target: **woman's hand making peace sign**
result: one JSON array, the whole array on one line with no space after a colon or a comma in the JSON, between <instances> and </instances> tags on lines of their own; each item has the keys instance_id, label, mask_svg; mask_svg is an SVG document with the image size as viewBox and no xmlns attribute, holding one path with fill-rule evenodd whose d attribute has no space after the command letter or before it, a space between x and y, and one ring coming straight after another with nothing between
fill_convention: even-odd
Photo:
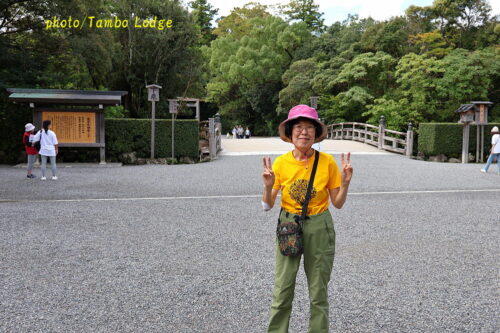
<instances>
[{"instance_id":1,"label":"woman's hand making peace sign","mask_svg":"<svg viewBox=\"0 0 500 333\"><path fill-rule=\"evenodd\" d=\"M353 171L353 167L350 163L350 152L347 153L347 157L345 160L344 153L341 154L341 161L342 165L341 172L341 184L347 186L349 185L352 178Z\"/></svg>"},{"instance_id":2,"label":"woman's hand making peace sign","mask_svg":"<svg viewBox=\"0 0 500 333\"><path fill-rule=\"evenodd\" d=\"M263 161L264 170L262 174L263 183L265 187L270 188L274 185L275 180L275 176L273 170L272 172L272 167L271 158L269 157L265 158L264 156Z\"/></svg>"}]
</instances>

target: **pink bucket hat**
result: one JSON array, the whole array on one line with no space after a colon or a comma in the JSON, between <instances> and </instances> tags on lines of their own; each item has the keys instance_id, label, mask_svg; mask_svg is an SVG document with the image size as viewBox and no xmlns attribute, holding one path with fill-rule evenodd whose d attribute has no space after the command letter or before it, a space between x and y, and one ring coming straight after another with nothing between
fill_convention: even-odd
<instances>
[{"instance_id":1,"label":"pink bucket hat","mask_svg":"<svg viewBox=\"0 0 500 333\"><path fill-rule=\"evenodd\" d=\"M279 125L279 131L280 137L283 141L288 142L292 142L290 138L285 135L285 124L290 121L297 118L301 117L309 119L317 123L321 127L321 131L320 135L315 137L315 143L320 142L326 138L327 134L327 129L326 125L322 123L319 119L317 111L313 108L303 104L294 106L288 113L288 118Z\"/></svg>"}]
</instances>

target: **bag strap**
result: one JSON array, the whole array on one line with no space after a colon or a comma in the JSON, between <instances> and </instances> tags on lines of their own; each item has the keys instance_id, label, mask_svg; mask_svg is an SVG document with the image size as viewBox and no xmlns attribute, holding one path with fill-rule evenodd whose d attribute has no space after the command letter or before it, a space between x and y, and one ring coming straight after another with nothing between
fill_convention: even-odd
<instances>
[{"instance_id":1,"label":"bag strap","mask_svg":"<svg viewBox=\"0 0 500 333\"><path fill-rule=\"evenodd\" d=\"M304 203L302 207L302 209L301 220L305 220L307 213L308 206L314 181L315 176L320 155L318 151L315 151L315 159L310 179L309 181L307 190Z\"/></svg>"}]
</instances>

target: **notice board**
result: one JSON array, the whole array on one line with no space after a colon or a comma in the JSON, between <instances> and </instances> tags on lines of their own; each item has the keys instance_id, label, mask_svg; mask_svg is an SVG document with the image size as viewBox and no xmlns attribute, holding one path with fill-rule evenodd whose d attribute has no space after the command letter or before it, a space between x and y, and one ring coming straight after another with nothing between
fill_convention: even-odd
<instances>
[{"instance_id":1,"label":"notice board","mask_svg":"<svg viewBox=\"0 0 500 333\"><path fill-rule=\"evenodd\" d=\"M44 111L42 114L42 120L51 120L52 124L51 129L55 132L60 143L96 143L96 112L54 112L52 111L48 112Z\"/></svg>"}]
</instances>

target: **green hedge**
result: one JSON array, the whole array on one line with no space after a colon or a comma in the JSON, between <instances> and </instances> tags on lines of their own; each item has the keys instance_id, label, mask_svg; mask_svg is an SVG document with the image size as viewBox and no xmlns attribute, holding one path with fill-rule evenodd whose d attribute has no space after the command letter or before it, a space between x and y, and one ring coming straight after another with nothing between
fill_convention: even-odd
<instances>
[{"instance_id":1,"label":"green hedge","mask_svg":"<svg viewBox=\"0 0 500 333\"><path fill-rule=\"evenodd\" d=\"M463 125L458 123L420 123L418 131L418 151L423 153L426 155L436 155L443 154L449 157L457 157L461 156L462 149ZM488 153L491 146L491 136L490 132L493 127L496 126L500 127L500 123L493 123L486 125L485 130L484 151ZM474 154L476 150L476 125L470 125L469 144L469 152Z\"/></svg>"},{"instance_id":2,"label":"green hedge","mask_svg":"<svg viewBox=\"0 0 500 333\"><path fill-rule=\"evenodd\" d=\"M151 133L151 120L147 119L105 119L106 145L106 158L112 160L116 160L121 153L136 152L138 157L146 158L150 157ZM198 120L176 120L174 128L175 134L174 142L175 146L174 152L176 157L186 157L199 158ZM171 157L171 130L172 120L161 119L155 121L155 157L160 158Z\"/></svg>"}]
</instances>

